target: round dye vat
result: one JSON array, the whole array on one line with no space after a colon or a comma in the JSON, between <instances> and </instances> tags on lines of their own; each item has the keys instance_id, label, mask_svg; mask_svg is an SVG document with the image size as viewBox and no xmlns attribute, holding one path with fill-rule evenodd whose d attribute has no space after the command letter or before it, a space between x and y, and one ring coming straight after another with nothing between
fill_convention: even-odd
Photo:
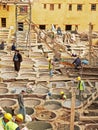
<instances>
[{"instance_id":1,"label":"round dye vat","mask_svg":"<svg viewBox=\"0 0 98 130\"><path fill-rule=\"evenodd\" d=\"M4 94L8 93L8 89L4 87L1 88L0 86L0 94Z\"/></svg>"},{"instance_id":2,"label":"round dye vat","mask_svg":"<svg viewBox=\"0 0 98 130\"><path fill-rule=\"evenodd\" d=\"M45 120L49 121L53 121L56 117L56 113L55 113L51 111L42 111L36 115L36 119L42 121L40 120L44 120L47 121Z\"/></svg>"},{"instance_id":3,"label":"round dye vat","mask_svg":"<svg viewBox=\"0 0 98 130\"><path fill-rule=\"evenodd\" d=\"M5 56L7 53L8 52L0 51L0 56Z\"/></svg>"},{"instance_id":4,"label":"round dye vat","mask_svg":"<svg viewBox=\"0 0 98 130\"><path fill-rule=\"evenodd\" d=\"M33 93L37 95L46 95L49 91L49 89L42 86L43 85L38 84L36 87L34 84L33 89Z\"/></svg>"},{"instance_id":5,"label":"round dye vat","mask_svg":"<svg viewBox=\"0 0 98 130\"><path fill-rule=\"evenodd\" d=\"M52 130L52 125L49 123L41 121L34 121L36 122L31 122L27 123L27 128L31 130Z\"/></svg>"},{"instance_id":6,"label":"round dye vat","mask_svg":"<svg viewBox=\"0 0 98 130\"><path fill-rule=\"evenodd\" d=\"M14 71L14 67L8 66L6 67L2 67L1 70L2 72L6 71L4 72L9 71Z\"/></svg>"},{"instance_id":7,"label":"round dye vat","mask_svg":"<svg viewBox=\"0 0 98 130\"><path fill-rule=\"evenodd\" d=\"M70 93L69 92L69 90L67 90L64 88L53 88L52 91L53 94L60 94L61 90L62 91L66 94Z\"/></svg>"},{"instance_id":8,"label":"round dye vat","mask_svg":"<svg viewBox=\"0 0 98 130\"><path fill-rule=\"evenodd\" d=\"M31 72L30 73L26 72L28 73L21 73L20 76L22 78L26 78L24 79L29 78L35 78L36 76L37 75Z\"/></svg>"},{"instance_id":9,"label":"round dye vat","mask_svg":"<svg viewBox=\"0 0 98 130\"><path fill-rule=\"evenodd\" d=\"M64 87L65 86L65 82L50 82L48 85L48 86L53 88L58 87Z\"/></svg>"},{"instance_id":10,"label":"round dye vat","mask_svg":"<svg viewBox=\"0 0 98 130\"><path fill-rule=\"evenodd\" d=\"M1 75L2 78L5 79L14 79L18 76L17 72L2 72Z\"/></svg>"},{"instance_id":11,"label":"round dye vat","mask_svg":"<svg viewBox=\"0 0 98 130\"><path fill-rule=\"evenodd\" d=\"M0 83L0 88L7 87L7 84L3 83Z\"/></svg>"},{"instance_id":12,"label":"round dye vat","mask_svg":"<svg viewBox=\"0 0 98 130\"><path fill-rule=\"evenodd\" d=\"M25 98L24 101L24 105L27 107L34 107L41 104L41 100L36 98Z\"/></svg>"},{"instance_id":13,"label":"round dye vat","mask_svg":"<svg viewBox=\"0 0 98 130\"><path fill-rule=\"evenodd\" d=\"M57 130L60 130L62 127L62 130L70 130L70 125L68 124L62 124L58 126ZM80 130L80 127L76 125L74 126L74 130Z\"/></svg>"},{"instance_id":14,"label":"round dye vat","mask_svg":"<svg viewBox=\"0 0 98 130\"><path fill-rule=\"evenodd\" d=\"M38 75L41 77L41 76L45 76L49 77L49 72L42 72Z\"/></svg>"},{"instance_id":15,"label":"round dye vat","mask_svg":"<svg viewBox=\"0 0 98 130\"><path fill-rule=\"evenodd\" d=\"M19 94L22 90L26 91L26 83L20 83L12 82L14 83L10 83L8 88L11 93L14 93Z\"/></svg>"},{"instance_id":16,"label":"round dye vat","mask_svg":"<svg viewBox=\"0 0 98 130\"><path fill-rule=\"evenodd\" d=\"M72 100L68 99L62 103L62 106L66 108L69 108L70 110L71 106L71 101ZM78 108L82 106L80 105L82 105L80 100L76 99L75 108Z\"/></svg>"},{"instance_id":17,"label":"round dye vat","mask_svg":"<svg viewBox=\"0 0 98 130\"><path fill-rule=\"evenodd\" d=\"M35 111L34 110L33 108L29 107L25 107L26 111L26 114L31 116L32 115L33 115ZM19 113L19 108L15 109L14 113L17 114Z\"/></svg>"},{"instance_id":18,"label":"round dye vat","mask_svg":"<svg viewBox=\"0 0 98 130\"><path fill-rule=\"evenodd\" d=\"M62 108L62 106L60 102L56 101L47 101L44 103L44 107L48 110L57 110L61 108Z\"/></svg>"},{"instance_id":19,"label":"round dye vat","mask_svg":"<svg viewBox=\"0 0 98 130\"><path fill-rule=\"evenodd\" d=\"M1 65L11 65L12 66L13 65L13 61L11 59L7 60L9 59L5 60L3 60L1 61Z\"/></svg>"},{"instance_id":20,"label":"round dye vat","mask_svg":"<svg viewBox=\"0 0 98 130\"><path fill-rule=\"evenodd\" d=\"M4 99L4 98L0 100L0 106L3 107L9 107L7 106L11 107L17 104L17 102L15 100L11 99Z\"/></svg>"}]
</instances>

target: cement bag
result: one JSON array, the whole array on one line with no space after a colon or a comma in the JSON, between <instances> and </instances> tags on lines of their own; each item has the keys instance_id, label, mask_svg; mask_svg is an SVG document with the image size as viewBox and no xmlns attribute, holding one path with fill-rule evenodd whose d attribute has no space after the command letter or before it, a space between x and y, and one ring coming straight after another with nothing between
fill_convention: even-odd
<instances>
[{"instance_id":1,"label":"cement bag","mask_svg":"<svg viewBox=\"0 0 98 130\"><path fill-rule=\"evenodd\" d=\"M25 127L20 130L30 130L26 127Z\"/></svg>"},{"instance_id":2,"label":"cement bag","mask_svg":"<svg viewBox=\"0 0 98 130\"><path fill-rule=\"evenodd\" d=\"M1 126L0 125L0 130L4 130L5 129Z\"/></svg>"},{"instance_id":3,"label":"cement bag","mask_svg":"<svg viewBox=\"0 0 98 130\"><path fill-rule=\"evenodd\" d=\"M28 115L26 114L25 118L25 122L31 122L32 120L32 118Z\"/></svg>"}]
</instances>

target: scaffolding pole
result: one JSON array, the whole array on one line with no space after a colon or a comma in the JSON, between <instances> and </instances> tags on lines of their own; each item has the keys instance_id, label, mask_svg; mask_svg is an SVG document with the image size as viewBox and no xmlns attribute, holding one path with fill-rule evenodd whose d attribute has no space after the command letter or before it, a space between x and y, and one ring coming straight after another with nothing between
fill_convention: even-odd
<instances>
[{"instance_id":1,"label":"scaffolding pole","mask_svg":"<svg viewBox=\"0 0 98 130\"><path fill-rule=\"evenodd\" d=\"M92 25L93 24L89 23L89 65L91 65L91 61L92 55L91 57L92 53Z\"/></svg>"},{"instance_id":2,"label":"scaffolding pole","mask_svg":"<svg viewBox=\"0 0 98 130\"><path fill-rule=\"evenodd\" d=\"M70 125L70 130L74 130L74 124L75 112L75 98L76 100L75 93L75 88L72 88L72 95L71 108L71 112Z\"/></svg>"}]
</instances>

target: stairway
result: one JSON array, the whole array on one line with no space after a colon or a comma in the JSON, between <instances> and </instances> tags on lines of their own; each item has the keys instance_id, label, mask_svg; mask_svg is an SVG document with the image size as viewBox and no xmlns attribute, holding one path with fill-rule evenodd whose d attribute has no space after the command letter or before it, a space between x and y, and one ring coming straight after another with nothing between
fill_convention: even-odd
<instances>
[{"instance_id":1,"label":"stairway","mask_svg":"<svg viewBox=\"0 0 98 130\"><path fill-rule=\"evenodd\" d=\"M0 40L2 40L6 41L7 44L10 39L10 35L11 31L12 30L4 28L0 28Z\"/></svg>"},{"instance_id":2,"label":"stairway","mask_svg":"<svg viewBox=\"0 0 98 130\"><path fill-rule=\"evenodd\" d=\"M92 93L92 94L83 105L84 107L83 106L84 110L92 104L94 100L98 98L98 89L96 92Z\"/></svg>"}]
</instances>

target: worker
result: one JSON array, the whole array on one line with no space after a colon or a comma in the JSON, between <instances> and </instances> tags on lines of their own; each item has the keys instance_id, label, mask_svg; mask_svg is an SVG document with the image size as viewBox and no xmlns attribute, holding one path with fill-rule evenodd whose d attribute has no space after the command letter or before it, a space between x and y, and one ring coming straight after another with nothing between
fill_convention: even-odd
<instances>
[{"instance_id":1,"label":"worker","mask_svg":"<svg viewBox=\"0 0 98 130\"><path fill-rule=\"evenodd\" d=\"M78 56L73 62L74 66L75 64L75 69L79 70L79 68L77 67L81 66L81 60Z\"/></svg>"},{"instance_id":2,"label":"worker","mask_svg":"<svg viewBox=\"0 0 98 130\"><path fill-rule=\"evenodd\" d=\"M62 35L61 27L57 27L57 33L58 35Z\"/></svg>"},{"instance_id":3,"label":"worker","mask_svg":"<svg viewBox=\"0 0 98 130\"><path fill-rule=\"evenodd\" d=\"M19 108L19 113L23 115L24 119L23 119L25 122L26 110L24 105L24 101L23 96L25 93L25 91L23 89L18 96L18 100Z\"/></svg>"},{"instance_id":4,"label":"worker","mask_svg":"<svg viewBox=\"0 0 98 130\"><path fill-rule=\"evenodd\" d=\"M14 51L16 50L16 47L14 41L11 47L11 50Z\"/></svg>"},{"instance_id":5,"label":"worker","mask_svg":"<svg viewBox=\"0 0 98 130\"><path fill-rule=\"evenodd\" d=\"M81 77L79 77L77 78L78 82L77 88L79 91L79 97L81 101L82 99L82 94L85 89L85 85L83 80L81 80Z\"/></svg>"},{"instance_id":6,"label":"worker","mask_svg":"<svg viewBox=\"0 0 98 130\"><path fill-rule=\"evenodd\" d=\"M15 53L13 57L14 67L15 71L19 72L18 71L20 70L20 66L22 61L22 56L19 52L19 50L15 50Z\"/></svg>"},{"instance_id":7,"label":"worker","mask_svg":"<svg viewBox=\"0 0 98 130\"><path fill-rule=\"evenodd\" d=\"M12 115L9 113L5 113L3 117L0 118L0 127L2 127L2 129L6 129L5 128L6 123L10 121L11 119L12 121ZM0 130L1 130L1 129L0 128Z\"/></svg>"},{"instance_id":8,"label":"worker","mask_svg":"<svg viewBox=\"0 0 98 130\"><path fill-rule=\"evenodd\" d=\"M4 46L4 41L2 41L0 45L0 50L4 50L5 44Z\"/></svg>"},{"instance_id":9,"label":"worker","mask_svg":"<svg viewBox=\"0 0 98 130\"><path fill-rule=\"evenodd\" d=\"M48 57L48 64L49 74L51 78L53 75L53 64L50 57L49 59Z\"/></svg>"},{"instance_id":10,"label":"worker","mask_svg":"<svg viewBox=\"0 0 98 130\"><path fill-rule=\"evenodd\" d=\"M23 121L23 115L21 114L17 114L15 117L15 121L18 125L22 123Z\"/></svg>"},{"instance_id":11,"label":"worker","mask_svg":"<svg viewBox=\"0 0 98 130\"><path fill-rule=\"evenodd\" d=\"M20 124L20 122L21 124L23 120L23 116L20 114L18 114L17 116L16 114L15 121L10 120L10 121L6 123L5 128L5 130L20 130L19 126Z\"/></svg>"},{"instance_id":12,"label":"worker","mask_svg":"<svg viewBox=\"0 0 98 130\"><path fill-rule=\"evenodd\" d=\"M89 61L86 59L85 59L80 62L84 65L89 65Z\"/></svg>"},{"instance_id":13,"label":"worker","mask_svg":"<svg viewBox=\"0 0 98 130\"><path fill-rule=\"evenodd\" d=\"M50 92L48 92L46 98L47 100L51 99L52 93Z\"/></svg>"},{"instance_id":14,"label":"worker","mask_svg":"<svg viewBox=\"0 0 98 130\"><path fill-rule=\"evenodd\" d=\"M62 90L60 93L61 99L66 100L67 97L66 96L64 92Z\"/></svg>"}]
</instances>

